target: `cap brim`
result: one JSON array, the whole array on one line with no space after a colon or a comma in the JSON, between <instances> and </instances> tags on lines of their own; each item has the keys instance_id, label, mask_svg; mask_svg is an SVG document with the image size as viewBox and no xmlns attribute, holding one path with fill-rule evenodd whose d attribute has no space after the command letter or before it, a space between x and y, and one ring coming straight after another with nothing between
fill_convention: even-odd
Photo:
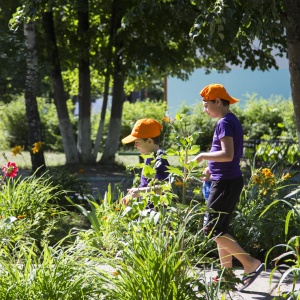
<instances>
[{"instance_id":1,"label":"cap brim","mask_svg":"<svg viewBox=\"0 0 300 300\"><path fill-rule=\"evenodd\" d=\"M122 143L125 144L127 144L133 142L138 138L131 135L128 135L128 136L122 139Z\"/></svg>"},{"instance_id":2,"label":"cap brim","mask_svg":"<svg viewBox=\"0 0 300 300\"><path fill-rule=\"evenodd\" d=\"M233 103L239 102L239 100L233 97L229 97L232 98L230 100L230 104L235 104Z\"/></svg>"}]
</instances>

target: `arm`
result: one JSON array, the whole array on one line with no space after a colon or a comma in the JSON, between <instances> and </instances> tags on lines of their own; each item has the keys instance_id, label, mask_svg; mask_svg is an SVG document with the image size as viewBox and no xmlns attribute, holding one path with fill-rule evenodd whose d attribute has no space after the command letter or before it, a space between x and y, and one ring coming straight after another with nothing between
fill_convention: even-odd
<instances>
[{"instance_id":1,"label":"arm","mask_svg":"<svg viewBox=\"0 0 300 300\"><path fill-rule=\"evenodd\" d=\"M128 189L128 195L129 195L134 198L136 198L140 196L140 194L153 191L156 194L160 194L161 192L161 188L159 186L155 185L156 186L146 187L140 187Z\"/></svg>"},{"instance_id":2,"label":"arm","mask_svg":"<svg viewBox=\"0 0 300 300\"><path fill-rule=\"evenodd\" d=\"M225 136L220 140L222 149L220 151L210 152L206 152L198 154L193 160L195 160L199 163L203 160L209 160L219 162L229 162L233 160L234 155L234 151L233 138L229 136Z\"/></svg>"},{"instance_id":3,"label":"arm","mask_svg":"<svg viewBox=\"0 0 300 300\"><path fill-rule=\"evenodd\" d=\"M155 185L156 186L146 187L141 187L133 188L126 190L128 191L127 195L123 197L122 202L124 204L127 206L132 198L136 198L140 196L140 194L152 191L156 194L161 194L161 189L159 186Z\"/></svg>"}]
</instances>

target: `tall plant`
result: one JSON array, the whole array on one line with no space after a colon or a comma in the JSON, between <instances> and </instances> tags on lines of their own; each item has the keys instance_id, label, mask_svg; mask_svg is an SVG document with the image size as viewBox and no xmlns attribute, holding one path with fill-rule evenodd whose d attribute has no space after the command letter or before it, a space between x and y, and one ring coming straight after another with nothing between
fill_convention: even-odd
<instances>
[{"instance_id":1,"label":"tall plant","mask_svg":"<svg viewBox=\"0 0 300 300\"><path fill-rule=\"evenodd\" d=\"M181 203L188 204L187 193L187 189L190 183L195 180L199 183L199 174L198 163L194 161L189 161L189 157L196 154L200 151L200 147L195 144L201 132L193 131L193 123L192 125L189 119L189 116L184 114L177 114L174 120L167 119L164 121L168 121L170 129L172 132L171 136L173 137L174 141L174 147L167 149L167 155L171 156L173 155L178 156L178 160L181 168L170 166L169 169L170 174L176 177L175 185L179 186L182 190L181 199Z\"/></svg>"},{"instance_id":2,"label":"tall plant","mask_svg":"<svg viewBox=\"0 0 300 300\"><path fill-rule=\"evenodd\" d=\"M299 299L300 295L300 289L295 285L299 282L300 276L300 237L297 233L296 235L291 237L286 243L278 244L273 247L267 252L266 261L273 252L277 253L281 253L273 259L274 263L274 267L271 273L271 281L276 270L285 270L279 282L278 287L279 293L280 295L280 287L283 282L287 279L291 280L292 284L292 289L288 293L284 295L285 298L290 297L287 299ZM273 205L277 206L281 202L286 206L290 208L286 215L285 230L285 234L287 235L292 222L290 221L293 219L297 219L299 224L300 218L300 205L299 194L300 190L299 187L285 197L288 198L294 197L297 202L293 204L285 199L275 201L268 206L262 214L262 215L270 209Z\"/></svg>"}]
</instances>

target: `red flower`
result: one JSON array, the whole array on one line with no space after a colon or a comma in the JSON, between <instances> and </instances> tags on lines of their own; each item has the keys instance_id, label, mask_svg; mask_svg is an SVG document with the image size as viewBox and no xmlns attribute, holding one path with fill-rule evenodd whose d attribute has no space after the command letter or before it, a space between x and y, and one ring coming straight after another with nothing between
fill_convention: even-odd
<instances>
[{"instance_id":1,"label":"red flower","mask_svg":"<svg viewBox=\"0 0 300 300\"><path fill-rule=\"evenodd\" d=\"M2 166L2 170L4 174L4 176L12 178L13 177L17 176L18 168L15 163L11 162L8 162L3 168Z\"/></svg>"}]
</instances>

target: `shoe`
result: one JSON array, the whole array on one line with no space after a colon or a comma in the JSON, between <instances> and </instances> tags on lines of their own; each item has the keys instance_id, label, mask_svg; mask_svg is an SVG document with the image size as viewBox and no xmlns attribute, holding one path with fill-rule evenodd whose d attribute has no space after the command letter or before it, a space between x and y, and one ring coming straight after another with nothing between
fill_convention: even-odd
<instances>
[{"instance_id":1,"label":"shoe","mask_svg":"<svg viewBox=\"0 0 300 300\"><path fill-rule=\"evenodd\" d=\"M260 274L263 270L265 266L264 263L261 263L260 265L255 271L248 274L244 276L243 275L242 281L244 282L249 279L250 279L249 281L240 288L239 287L238 291L241 292L252 284L255 280Z\"/></svg>"},{"instance_id":2,"label":"shoe","mask_svg":"<svg viewBox=\"0 0 300 300\"><path fill-rule=\"evenodd\" d=\"M226 269L225 270L223 269L219 270L217 276L213 277L212 276L208 282L209 287L210 286L214 286L218 285L219 289L222 290L226 291L230 290L232 291L237 290L236 287L236 285L242 283L241 279L240 279L236 277L233 269L229 268Z\"/></svg>"}]
</instances>

